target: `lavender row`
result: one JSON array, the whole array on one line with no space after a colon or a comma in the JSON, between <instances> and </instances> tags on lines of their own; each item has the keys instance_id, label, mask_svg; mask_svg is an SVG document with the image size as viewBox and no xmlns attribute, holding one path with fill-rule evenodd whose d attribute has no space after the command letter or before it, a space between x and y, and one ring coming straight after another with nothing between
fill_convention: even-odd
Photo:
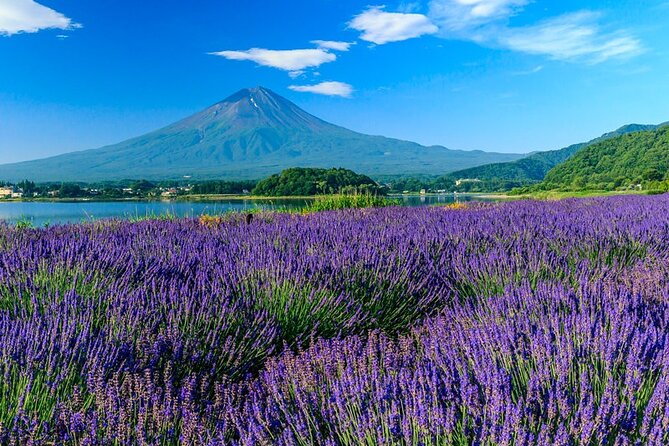
<instances>
[{"instance_id":1,"label":"lavender row","mask_svg":"<svg viewBox=\"0 0 669 446\"><path fill-rule=\"evenodd\" d=\"M239 217L203 225L202 221L107 222L36 230L0 228L0 443L33 444L431 444L538 444L663 443L664 379L669 199L634 197L548 203L526 202L474 206L466 210L396 208L297 215L267 214L248 225Z\"/></svg>"}]
</instances>

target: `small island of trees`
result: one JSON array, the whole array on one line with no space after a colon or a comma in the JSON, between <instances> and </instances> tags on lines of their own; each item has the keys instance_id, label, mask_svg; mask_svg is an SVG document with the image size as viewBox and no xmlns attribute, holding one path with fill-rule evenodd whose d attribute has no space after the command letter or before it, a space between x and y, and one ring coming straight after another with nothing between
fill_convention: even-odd
<instances>
[{"instance_id":1,"label":"small island of trees","mask_svg":"<svg viewBox=\"0 0 669 446\"><path fill-rule=\"evenodd\" d=\"M252 191L253 195L264 196L303 196L324 195L342 193L367 193L376 195L385 194L386 189L380 186L368 176L359 174L347 169L339 168L326 169L312 168L290 168L259 182Z\"/></svg>"}]
</instances>

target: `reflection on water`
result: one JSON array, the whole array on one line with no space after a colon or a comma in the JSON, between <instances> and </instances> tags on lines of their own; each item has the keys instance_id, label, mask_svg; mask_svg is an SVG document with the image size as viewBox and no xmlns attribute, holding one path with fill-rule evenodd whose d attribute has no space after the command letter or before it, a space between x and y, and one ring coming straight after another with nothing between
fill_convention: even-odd
<instances>
[{"instance_id":1,"label":"reflection on water","mask_svg":"<svg viewBox=\"0 0 669 446\"><path fill-rule=\"evenodd\" d=\"M0 221L15 223L21 221L29 222L34 226L62 224L113 218L128 219L168 215L178 217L195 217L205 214L213 215L233 211L242 212L260 209L271 210L301 209L311 200L305 199L291 199L289 200L226 200L203 202L178 202L162 201L140 202L136 201L96 202L0 202ZM456 198L451 194L446 195L412 196L402 196L392 197L400 200L404 206L422 206L451 203L455 201L481 200L477 197L468 195L460 195Z\"/></svg>"},{"instance_id":2,"label":"reflection on water","mask_svg":"<svg viewBox=\"0 0 669 446\"><path fill-rule=\"evenodd\" d=\"M485 201L495 201L495 200L476 195L468 194L444 194L440 195L425 195L421 196L409 195L393 196L392 198L401 200L402 204L406 206L425 206L441 204L450 204L456 202Z\"/></svg>"}]
</instances>

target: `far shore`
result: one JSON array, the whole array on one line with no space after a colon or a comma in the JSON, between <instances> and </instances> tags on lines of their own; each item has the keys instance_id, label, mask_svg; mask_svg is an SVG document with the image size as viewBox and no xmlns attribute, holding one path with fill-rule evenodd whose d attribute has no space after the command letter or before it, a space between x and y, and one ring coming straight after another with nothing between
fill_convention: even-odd
<instances>
[{"instance_id":1,"label":"far shore","mask_svg":"<svg viewBox=\"0 0 669 446\"><path fill-rule=\"evenodd\" d=\"M94 202L168 202L191 201L225 201L229 200L240 201L259 201L282 200L313 200L316 196L279 196L281 197L264 196L240 195L187 195L172 197L136 197L114 198L102 197L98 198L94 197L68 198L24 198L0 199L0 203L33 202L40 203L71 203Z\"/></svg>"},{"instance_id":2,"label":"far shore","mask_svg":"<svg viewBox=\"0 0 669 446\"><path fill-rule=\"evenodd\" d=\"M70 198L0 198L0 203L75 203L98 202L210 202L233 201L269 201L314 200L319 196L263 196L232 194L197 195L193 194L173 197L148 197L98 198L94 197ZM460 192L422 194L418 193L402 194L389 194L388 197L395 199L429 197L473 197L488 200L521 200L525 199L548 200L556 200L568 198L579 198L619 195L647 195L648 191L547 191L516 195L502 192L496 193Z\"/></svg>"},{"instance_id":3,"label":"far shore","mask_svg":"<svg viewBox=\"0 0 669 446\"><path fill-rule=\"evenodd\" d=\"M201 194L190 194L171 197L135 197L113 198L101 197L61 198L53 197L0 199L0 203L5 202L34 202L57 203L104 202L168 202L191 201L272 201L305 200L315 200L319 195L303 196L264 196L233 194L213 194L209 195ZM453 192L448 193L435 193L421 194L417 193L405 194L388 194L389 198L444 197L442 196L454 196ZM457 192L456 196L463 196L478 197L488 199L502 199L515 198L504 194L482 193L463 193Z\"/></svg>"}]
</instances>

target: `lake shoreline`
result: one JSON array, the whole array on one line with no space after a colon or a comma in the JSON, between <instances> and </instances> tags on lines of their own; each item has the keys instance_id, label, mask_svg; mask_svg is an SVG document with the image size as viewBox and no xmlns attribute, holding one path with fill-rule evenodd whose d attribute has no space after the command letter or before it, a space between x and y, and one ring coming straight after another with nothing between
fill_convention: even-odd
<instances>
[{"instance_id":1,"label":"lake shoreline","mask_svg":"<svg viewBox=\"0 0 669 446\"><path fill-rule=\"evenodd\" d=\"M315 199L317 196L287 196L275 197L261 196L239 195L186 195L172 198L158 197L138 197L116 198L32 198L10 199L0 199L0 203L130 203L135 202L158 203L197 202L237 201L259 201L282 200L308 200Z\"/></svg>"},{"instance_id":2,"label":"lake shoreline","mask_svg":"<svg viewBox=\"0 0 669 446\"><path fill-rule=\"evenodd\" d=\"M192 194L168 198L164 197L136 197L114 198L95 198L91 197L81 198L32 198L0 199L0 203L126 203L138 202L155 203L200 202L239 201L267 201L314 200L323 195L291 196L263 196L232 194L213 194L209 195L197 194ZM431 198L440 197L475 197L485 199L512 199L516 197L498 193L442 193L420 194L417 193L413 194L388 194L387 197L396 199L407 198L416 198L427 197Z\"/></svg>"},{"instance_id":3,"label":"lake shoreline","mask_svg":"<svg viewBox=\"0 0 669 446\"><path fill-rule=\"evenodd\" d=\"M207 196L195 197L189 196L174 200L145 200L131 199L107 201L99 200L26 200L0 201L0 220L8 223L29 222L36 227L48 224L78 223L84 221L92 221L112 218L138 220L160 216L169 216L173 218L194 218L204 215L220 215L232 212L274 211L301 210L313 203L316 197L259 197L237 196ZM446 205L453 202L486 201L495 201L478 196L470 195L458 195L457 199L452 195L410 196L393 197L400 206L418 207Z\"/></svg>"}]
</instances>

